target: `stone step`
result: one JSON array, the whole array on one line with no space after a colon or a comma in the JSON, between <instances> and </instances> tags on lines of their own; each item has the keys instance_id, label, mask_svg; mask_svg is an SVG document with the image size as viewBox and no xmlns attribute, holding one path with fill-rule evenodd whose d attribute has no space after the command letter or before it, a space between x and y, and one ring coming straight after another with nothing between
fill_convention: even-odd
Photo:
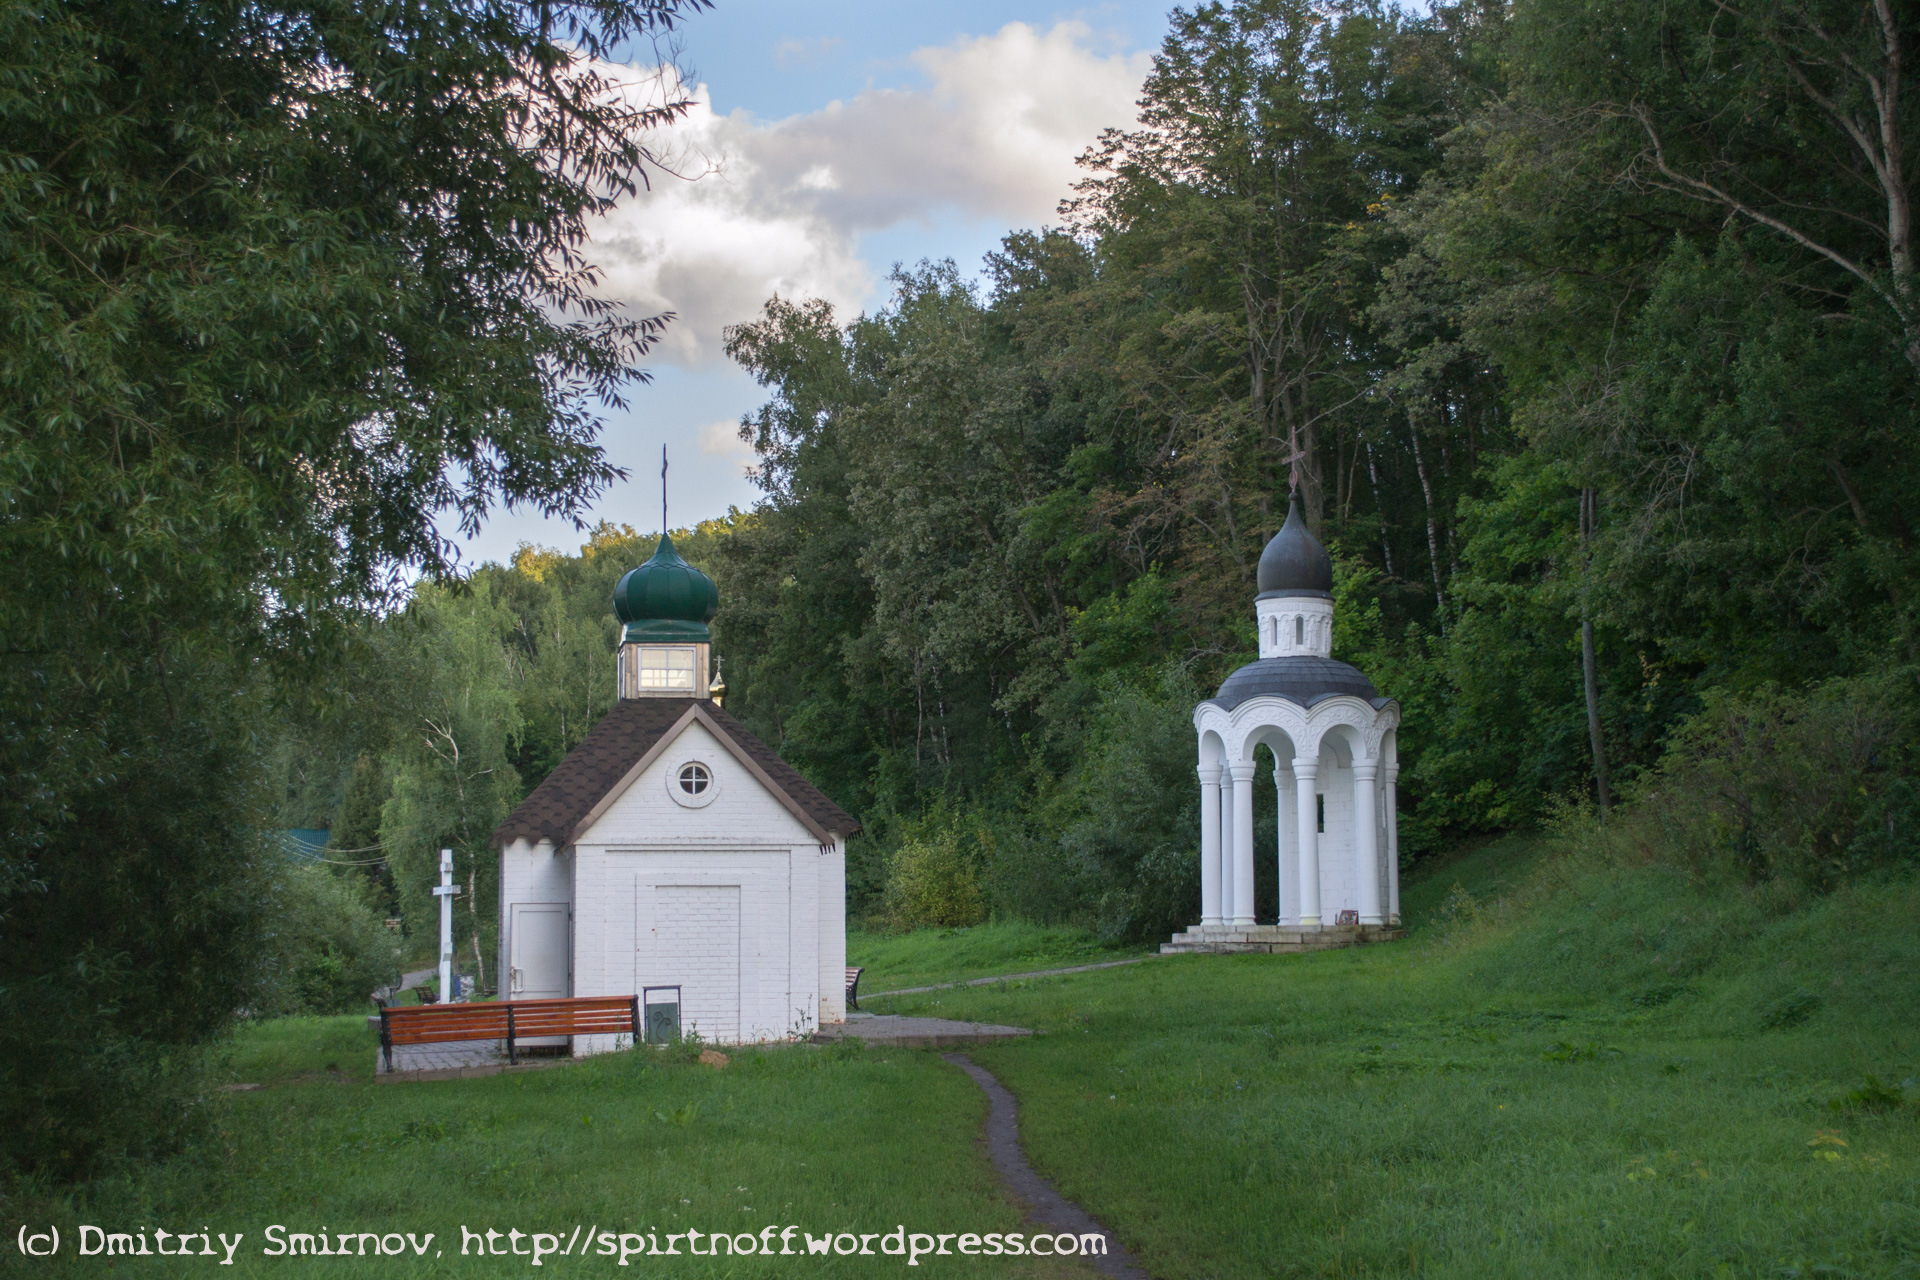
<instances>
[{"instance_id":1,"label":"stone step","mask_svg":"<svg viewBox=\"0 0 1920 1280\"><path fill-rule=\"evenodd\" d=\"M1162 954L1274 954L1297 953L1400 940L1406 936L1405 929L1392 925L1370 926L1343 925L1314 929L1272 925L1268 926L1194 926L1177 934L1159 949Z\"/></svg>"}]
</instances>

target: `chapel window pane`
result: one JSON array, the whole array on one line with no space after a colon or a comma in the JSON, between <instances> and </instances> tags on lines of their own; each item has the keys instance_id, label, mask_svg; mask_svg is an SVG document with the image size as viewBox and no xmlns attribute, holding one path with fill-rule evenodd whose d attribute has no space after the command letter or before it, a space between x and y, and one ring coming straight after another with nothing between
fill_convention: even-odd
<instances>
[{"instance_id":1,"label":"chapel window pane","mask_svg":"<svg viewBox=\"0 0 1920 1280\"><path fill-rule=\"evenodd\" d=\"M640 655L641 688L648 689L692 690L694 682L695 652L689 648L642 648Z\"/></svg>"}]
</instances>

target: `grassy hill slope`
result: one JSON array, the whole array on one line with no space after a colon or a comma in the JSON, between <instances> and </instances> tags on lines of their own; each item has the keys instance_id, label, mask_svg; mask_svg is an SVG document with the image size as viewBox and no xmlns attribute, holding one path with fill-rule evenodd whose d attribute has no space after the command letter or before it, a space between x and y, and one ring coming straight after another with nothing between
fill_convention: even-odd
<instances>
[{"instance_id":1,"label":"grassy hill slope","mask_svg":"<svg viewBox=\"0 0 1920 1280\"><path fill-rule=\"evenodd\" d=\"M1034 1025L1044 1036L976 1054L1021 1097L1023 1134L1035 1165L1117 1230L1158 1275L1672 1276L1920 1275L1920 1106L1893 1101L1920 1063L1920 886L1912 877L1854 888L1792 910L1729 886L1701 887L1656 868L1557 863L1541 842L1513 838L1434 869L1406 889L1413 939L1395 946L1295 957L1175 957L1121 970L887 1001L891 1009Z\"/></svg>"}]
</instances>

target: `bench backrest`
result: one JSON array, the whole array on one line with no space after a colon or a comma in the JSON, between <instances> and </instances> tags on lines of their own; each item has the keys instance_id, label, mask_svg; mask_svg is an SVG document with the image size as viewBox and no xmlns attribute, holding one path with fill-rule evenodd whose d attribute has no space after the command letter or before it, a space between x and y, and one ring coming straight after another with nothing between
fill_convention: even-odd
<instances>
[{"instance_id":1,"label":"bench backrest","mask_svg":"<svg viewBox=\"0 0 1920 1280\"><path fill-rule=\"evenodd\" d=\"M420 1044L478 1040L539 1037L599 1034L638 1034L634 1022L635 997L607 996L382 1008L381 1013L383 1037L389 1044Z\"/></svg>"}]
</instances>

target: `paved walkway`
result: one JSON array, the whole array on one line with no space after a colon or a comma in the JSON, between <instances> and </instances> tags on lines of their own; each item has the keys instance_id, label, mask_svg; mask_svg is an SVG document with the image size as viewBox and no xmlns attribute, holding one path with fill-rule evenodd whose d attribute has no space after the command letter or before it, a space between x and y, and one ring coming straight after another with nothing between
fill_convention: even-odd
<instances>
[{"instance_id":1,"label":"paved walkway","mask_svg":"<svg viewBox=\"0 0 1920 1280\"><path fill-rule=\"evenodd\" d=\"M878 992L862 992L858 998L863 1000L896 995L925 993L966 987L987 985L1026 979L1086 972L1136 964L1160 958L1150 954L1125 959L1074 966L993 976L933 985L894 989Z\"/></svg>"},{"instance_id":2,"label":"paved walkway","mask_svg":"<svg viewBox=\"0 0 1920 1280\"><path fill-rule=\"evenodd\" d=\"M827 1025L807 1038L818 1044L856 1038L874 1047L895 1047L905 1049L943 1049L1031 1036L1031 1029L933 1018L917 1018L853 1012L845 1023ZM393 1065L389 1071L384 1050L374 1048L376 1082L470 1078L508 1071L535 1069L575 1060L570 1057L528 1056L524 1051L519 1067L509 1067L504 1040L479 1040L414 1045L395 1045L393 1049ZM369 1018L369 1025L377 1032L378 1018Z\"/></svg>"},{"instance_id":3,"label":"paved walkway","mask_svg":"<svg viewBox=\"0 0 1920 1280\"><path fill-rule=\"evenodd\" d=\"M938 1049L1030 1036L1033 1031L1025 1028L933 1018L920 1018L850 1012L846 1022L822 1027L809 1038L820 1043L857 1038L873 1046L891 1046L903 1048Z\"/></svg>"},{"instance_id":4,"label":"paved walkway","mask_svg":"<svg viewBox=\"0 0 1920 1280\"><path fill-rule=\"evenodd\" d=\"M1085 1261L1109 1280L1151 1280L1147 1272L1100 1223L1079 1206L1065 1199L1029 1165L1020 1146L1017 1125L1017 1103L1013 1095L990 1073L959 1053L946 1053L942 1058L960 1067L983 1089L990 1103L985 1136L990 1157L1008 1190L1026 1207L1030 1222L1055 1232L1080 1237L1097 1233L1105 1238L1108 1254L1085 1256Z\"/></svg>"}]
</instances>

